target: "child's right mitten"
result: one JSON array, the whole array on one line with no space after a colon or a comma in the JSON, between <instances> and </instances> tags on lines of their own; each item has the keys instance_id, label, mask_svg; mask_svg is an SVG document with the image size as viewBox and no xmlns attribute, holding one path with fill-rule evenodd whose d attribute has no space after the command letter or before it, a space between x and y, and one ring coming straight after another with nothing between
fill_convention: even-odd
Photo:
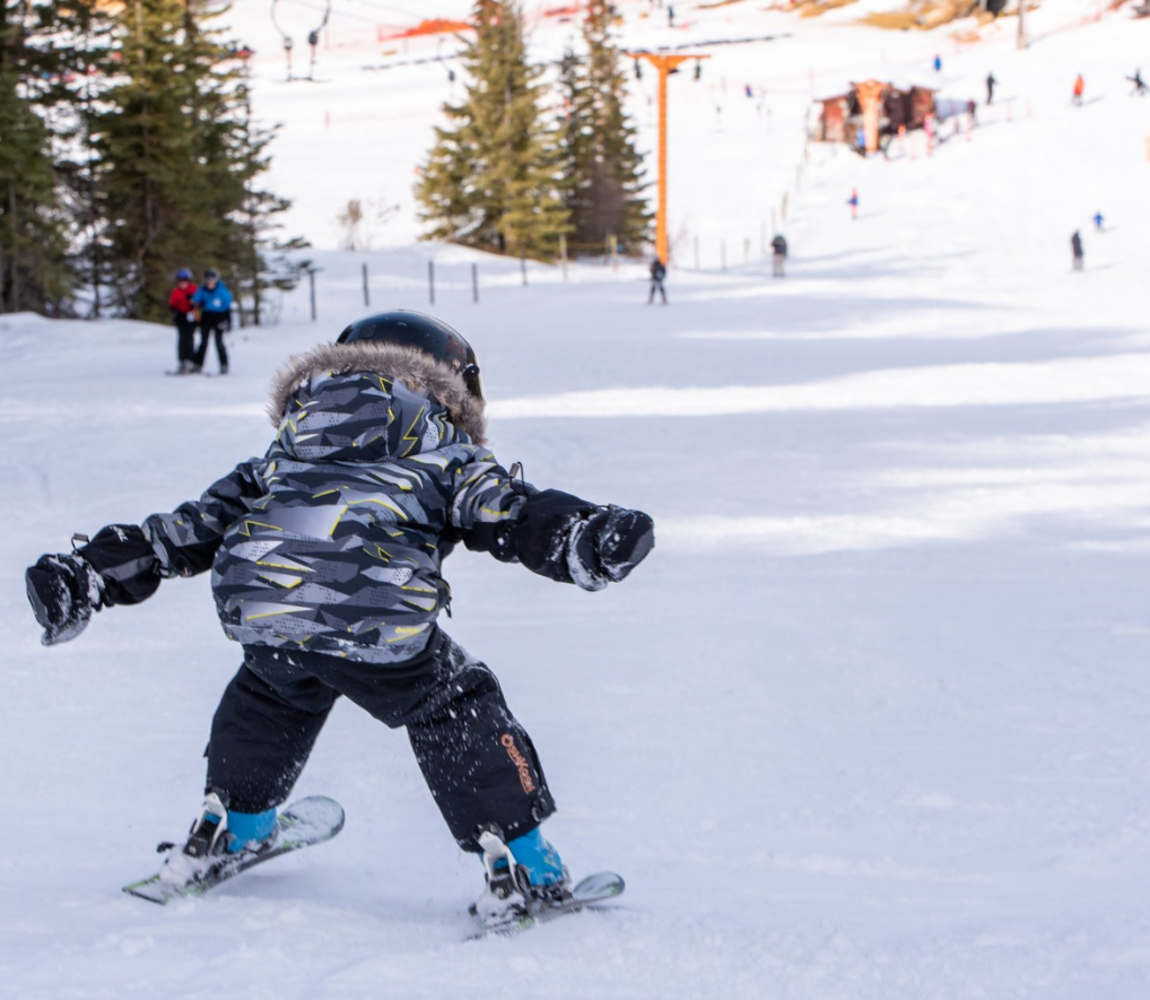
<instances>
[{"instance_id":1,"label":"child's right mitten","mask_svg":"<svg viewBox=\"0 0 1150 1000\"><path fill-rule=\"evenodd\" d=\"M505 561L515 559L534 572L561 582L573 583L585 590L596 591L625 578L654 546L653 521L646 513L613 506L600 506L557 490L532 492L521 509L517 520L500 526L490 550Z\"/></svg>"},{"instance_id":2,"label":"child's right mitten","mask_svg":"<svg viewBox=\"0 0 1150 1000\"><path fill-rule=\"evenodd\" d=\"M567 561L573 582L585 590L600 590L609 583L621 581L644 559L654 546L654 521L644 512L613 506L608 506L573 524L567 546Z\"/></svg>"}]
</instances>

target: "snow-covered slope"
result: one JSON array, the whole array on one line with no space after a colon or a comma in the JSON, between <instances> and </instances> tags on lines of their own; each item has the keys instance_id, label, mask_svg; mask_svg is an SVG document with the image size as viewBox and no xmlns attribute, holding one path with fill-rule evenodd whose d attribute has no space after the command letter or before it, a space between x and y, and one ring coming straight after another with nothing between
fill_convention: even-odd
<instances>
[{"instance_id":1,"label":"snow-covered slope","mask_svg":"<svg viewBox=\"0 0 1150 1000\"><path fill-rule=\"evenodd\" d=\"M646 306L641 264L527 269L467 251L408 242L415 223L401 215L367 255L317 251L319 322L311 323L306 288L283 301L281 325L235 334L227 379L166 379L175 336L163 326L0 317L7 425L0 451L0 591L4 828L0 841L0 995L25 1000L299 997L303 1000L514 996L873 1000L1020 996L1141 1000L1150 976L1150 845L1146 575L1150 538L1150 361L1144 284L1149 103L1126 96L1150 27L1117 13L1090 27L1049 33L1018 54L1009 34L958 51L945 35L902 36L777 18L803 56L778 66L758 49L763 85L795 88L793 123L802 119L810 64L821 81L898 61L922 69L941 47L948 90L975 94L992 68L1002 95L973 133L886 163L815 147L797 178L803 145L779 109L771 131L715 123L709 98L683 102L679 226L700 237L701 268L681 249L667 308ZM74 644L43 650L23 596L23 567L76 532L174 507L270 440L262 394L275 367L363 312L360 264L369 264L372 305L423 307L428 258L437 266L437 313L463 330L481 352L495 452L537 483L651 511L659 547L625 584L589 595L465 552L450 559L455 637L492 665L539 748L561 809L546 828L575 872L615 867L630 881L621 905L506 940L465 942L482 872L451 843L406 744L349 705L338 706L296 791L343 801L349 824L336 841L253 872L210 897L159 910L117 892L155 864L154 843L181 836L198 805L210 713L239 659L216 625L206 579L167 582L149 603L102 613ZM364 179L409 176L441 94L421 91L412 77L379 108L398 133L358 123L364 158L290 123L281 141L275 176L301 200L292 221L320 244L333 207ZM787 190L790 277L772 282L756 233ZM775 140L796 150L780 188L751 184L739 170L763 159ZM332 85L261 85L260 101L295 101L313 124ZM706 15L739 28L758 11L747 2ZM1081 227L1087 270L1071 274L1068 236ZM1044 15L1059 26L1086 12L1051 0ZM1070 82L1081 70L1089 88L1085 107L1069 106ZM855 187L863 207L853 223L844 200ZM480 303L471 302L470 264L480 273ZM692 174L693 152L715 163Z\"/></svg>"}]
</instances>

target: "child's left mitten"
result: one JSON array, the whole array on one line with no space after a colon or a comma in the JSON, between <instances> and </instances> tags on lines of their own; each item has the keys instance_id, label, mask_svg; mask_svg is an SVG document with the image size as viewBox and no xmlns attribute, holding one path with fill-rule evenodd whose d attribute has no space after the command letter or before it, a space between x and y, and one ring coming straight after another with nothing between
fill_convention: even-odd
<instances>
[{"instance_id":1,"label":"child's left mitten","mask_svg":"<svg viewBox=\"0 0 1150 1000\"><path fill-rule=\"evenodd\" d=\"M99 574L81 557L75 554L42 555L38 562L26 571L27 594L37 621L44 629L41 640L44 645L53 645L71 640L80 634L87 625L93 612L102 606L103 583Z\"/></svg>"},{"instance_id":2,"label":"child's left mitten","mask_svg":"<svg viewBox=\"0 0 1150 1000\"><path fill-rule=\"evenodd\" d=\"M87 542L73 553L42 556L26 573L27 594L37 620L45 630L42 639L43 645L53 645L73 639L85 629L93 612L115 605L140 603L157 591L161 581L159 561L151 543L138 525L116 525L106 526L91 539L77 535L75 539Z\"/></svg>"}]
</instances>

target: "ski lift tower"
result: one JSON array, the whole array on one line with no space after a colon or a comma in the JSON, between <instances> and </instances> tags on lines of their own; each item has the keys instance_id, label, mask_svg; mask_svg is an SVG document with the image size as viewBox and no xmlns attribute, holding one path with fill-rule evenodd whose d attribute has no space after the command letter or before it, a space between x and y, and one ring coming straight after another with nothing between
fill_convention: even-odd
<instances>
[{"instance_id":1,"label":"ski lift tower","mask_svg":"<svg viewBox=\"0 0 1150 1000\"><path fill-rule=\"evenodd\" d=\"M670 73L676 71L678 66L687 61L707 59L710 55L693 55L643 52L627 53L633 60L644 59L655 67L659 75L659 89L658 102L659 118L658 181L658 201L656 221L656 254L665 265L669 262L669 250L667 208L667 78Z\"/></svg>"}]
</instances>

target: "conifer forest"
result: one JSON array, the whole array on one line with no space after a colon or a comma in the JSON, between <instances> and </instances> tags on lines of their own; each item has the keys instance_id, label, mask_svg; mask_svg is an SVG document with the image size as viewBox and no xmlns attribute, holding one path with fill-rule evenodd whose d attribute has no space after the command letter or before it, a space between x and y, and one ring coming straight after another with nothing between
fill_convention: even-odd
<instances>
[{"instance_id":1,"label":"conifer forest","mask_svg":"<svg viewBox=\"0 0 1150 1000\"><path fill-rule=\"evenodd\" d=\"M209 0L0 0L0 312L32 311L48 316L112 316L163 321L172 277L182 267L215 267L237 295L240 323L261 323L268 288L292 288L309 264L301 255L310 234L288 235L279 219L290 203L265 185L277 125L253 117L246 48L216 25L228 6ZM614 13L607 0L588 2L579 51L569 50L557 66L531 62L519 0L478 0L471 13L472 32L461 36L464 95L447 104L415 186L427 237L499 253L550 260L562 253L640 252L651 226L635 132L623 110L625 80L610 35Z\"/></svg>"}]
</instances>

